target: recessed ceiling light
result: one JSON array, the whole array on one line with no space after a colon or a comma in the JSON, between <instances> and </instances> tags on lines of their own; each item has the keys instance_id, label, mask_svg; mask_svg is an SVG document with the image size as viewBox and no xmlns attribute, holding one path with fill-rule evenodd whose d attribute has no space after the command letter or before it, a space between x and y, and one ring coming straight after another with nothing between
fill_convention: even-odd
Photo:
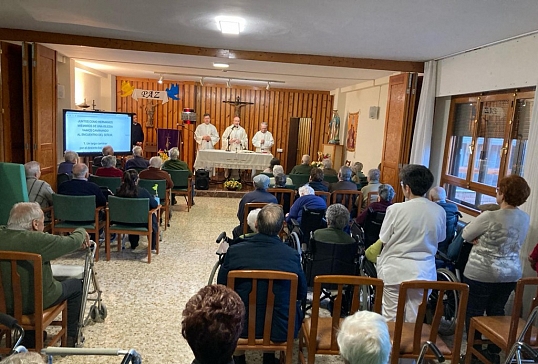
<instances>
[{"instance_id":1,"label":"recessed ceiling light","mask_svg":"<svg viewBox=\"0 0 538 364\"><path fill-rule=\"evenodd\" d=\"M215 18L217 24L217 28L224 34L238 34L244 30L246 22L243 18L231 16L219 16Z\"/></svg>"},{"instance_id":2,"label":"recessed ceiling light","mask_svg":"<svg viewBox=\"0 0 538 364\"><path fill-rule=\"evenodd\" d=\"M228 68L229 66L229 64L225 63L217 63L213 62L213 66L217 68Z\"/></svg>"}]
</instances>

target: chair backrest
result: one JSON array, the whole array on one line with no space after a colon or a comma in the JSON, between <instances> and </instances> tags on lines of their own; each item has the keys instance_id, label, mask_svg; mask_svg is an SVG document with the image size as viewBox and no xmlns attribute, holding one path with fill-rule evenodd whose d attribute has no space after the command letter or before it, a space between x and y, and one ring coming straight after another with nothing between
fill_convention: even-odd
<instances>
[{"instance_id":1,"label":"chair backrest","mask_svg":"<svg viewBox=\"0 0 538 364\"><path fill-rule=\"evenodd\" d=\"M0 311L8 314L14 317L18 322L22 322L22 315L32 313L37 317L42 317L43 313L42 268L42 259L40 254L5 251L0 251L0 270L1 274L0 285ZM25 297L23 293L29 293L29 297Z\"/></svg>"},{"instance_id":2,"label":"chair backrest","mask_svg":"<svg viewBox=\"0 0 538 364\"><path fill-rule=\"evenodd\" d=\"M188 188L189 179L190 171L186 170L176 170L162 169L165 171L170 174L172 180L174 184L174 188Z\"/></svg>"},{"instance_id":3,"label":"chair backrest","mask_svg":"<svg viewBox=\"0 0 538 364\"><path fill-rule=\"evenodd\" d=\"M113 193L115 193L120 186L121 184L121 177L103 177L92 175L90 175L88 180L98 185L99 186L108 188Z\"/></svg>"},{"instance_id":4,"label":"chair backrest","mask_svg":"<svg viewBox=\"0 0 538 364\"><path fill-rule=\"evenodd\" d=\"M129 223L146 224L148 223L149 203L149 198L127 198L112 196L108 198L109 219L111 222L122 223Z\"/></svg>"},{"instance_id":5,"label":"chair backrest","mask_svg":"<svg viewBox=\"0 0 538 364\"><path fill-rule=\"evenodd\" d=\"M83 222L94 221L95 219L96 199L96 195L80 196L65 195L57 194L52 194L53 202L53 210L54 218L65 221Z\"/></svg>"},{"instance_id":6,"label":"chair backrest","mask_svg":"<svg viewBox=\"0 0 538 364\"><path fill-rule=\"evenodd\" d=\"M244 208L243 225L243 234L247 234L249 226L247 221L248 215L251 211L258 208L262 208L269 203L263 202L252 202L250 203L246 203Z\"/></svg>"},{"instance_id":7,"label":"chair backrest","mask_svg":"<svg viewBox=\"0 0 538 364\"><path fill-rule=\"evenodd\" d=\"M374 243L379 239L380 230L386 214L386 212L376 211L370 210L368 213L363 225L364 230L365 248L367 248Z\"/></svg>"},{"instance_id":8,"label":"chair backrest","mask_svg":"<svg viewBox=\"0 0 538 364\"><path fill-rule=\"evenodd\" d=\"M283 206L284 214L289 213L290 208L293 204L295 197L295 195L296 191L292 189L282 188L268 188L267 191L268 192L272 194L276 197L279 204Z\"/></svg>"},{"instance_id":9,"label":"chair backrest","mask_svg":"<svg viewBox=\"0 0 538 364\"><path fill-rule=\"evenodd\" d=\"M151 195L155 195L155 190L153 188L156 184L157 186L157 195L161 201L161 204L163 204L166 197L166 180L157 180L143 179L139 179L138 182L138 186L146 189Z\"/></svg>"},{"instance_id":10,"label":"chair backrest","mask_svg":"<svg viewBox=\"0 0 538 364\"><path fill-rule=\"evenodd\" d=\"M383 290L383 281L380 279L358 276L326 275L315 277L314 282L310 336L312 338L317 338L320 304L320 299L322 295L322 286L331 285L336 286L337 295L334 300L331 322L331 340L330 353L337 353L339 350L336 338L340 325L345 288L352 288L351 295L352 299L348 309L350 315L358 311L360 306L361 286L363 290L367 286L371 286L375 287L375 294L373 311L381 314L381 306Z\"/></svg>"},{"instance_id":11,"label":"chair backrest","mask_svg":"<svg viewBox=\"0 0 538 364\"><path fill-rule=\"evenodd\" d=\"M399 358L408 357L418 357L422 345L425 340L436 342L438 338L438 330L444 314L444 304L442 299L437 300L433 316L431 320L431 325L425 324L425 318L428 313L428 291L433 290L438 291L438 297L445 297L446 292L450 291L454 291L459 298L459 305L456 315L456 325L451 353L451 357L447 359L454 363L459 362L469 290L468 284L458 283L443 281L407 281L400 284L396 319L394 331L394 337L392 337L393 346L391 354L391 363L397 363ZM416 322L412 324L406 323L407 329L410 329L408 325L413 325L413 329L409 332L414 332L412 343L412 351L408 352L402 352L400 345L402 341L402 336L404 325L407 296L409 290L419 290L423 292L423 297L418 309ZM422 333L429 331L429 336L425 337Z\"/></svg>"},{"instance_id":12,"label":"chair backrest","mask_svg":"<svg viewBox=\"0 0 538 364\"><path fill-rule=\"evenodd\" d=\"M72 175L70 175L66 173L61 173L57 174L57 186L58 186L64 182L68 181L72 179Z\"/></svg>"},{"instance_id":13,"label":"chair backrest","mask_svg":"<svg viewBox=\"0 0 538 364\"><path fill-rule=\"evenodd\" d=\"M101 167L97 165L93 165L91 166L92 168L92 173L94 176L96 172L98 168L99 168Z\"/></svg>"},{"instance_id":14,"label":"chair backrest","mask_svg":"<svg viewBox=\"0 0 538 364\"><path fill-rule=\"evenodd\" d=\"M362 201L362 192L354 190L336 190L331 193L331 204L340 203L344 205L350 212L354 207L355 202L358 198Z\"/></svg>"},{"instance_id":15,"label":"chair backrest","mask_svg":"<svg viewBox=\"0 0 538 364\"><path fill-rule=\"evenodd\" d=\"M0 212L0 225L6 225L8 220L11 207L15 204L21 202L28 202L28 193L25 176L25 171L22 164L8 163L0 162L0 201L2 201Z\"/></svg>"},{"instance_id":16,"label":"chair backrest","mask_svg":"<svg viewBox=\"0 0 538 364\"><path fill-rule=\"evenodd\" d=\"M368 184L367 177L359 177L359 183L357 184L358 188L359 189L360 189Z\"/></svg>"},{"instance_id":17,"label":"chair backrest","mask_svg":"<svg viewBox=\"0 0 538 364\"><path fill-rule=\"evenodd\" d=\"M310 176L307 174L289 174L289 178L291 178L296 189L297 189L308 183L309 181Z\"/></svg>"},{"instance_id":18,"label":"chair backrest","mask_svg":"<svg viewBox=\"0 0 538 364\"><path fill-rule=\"evenodd\" d=\"M252 348L256 347L260 349L264 347L271 348L271 332L275 302L275 295L273 287L278 284L289 284L289 304L288 317L287 338L286 342L290 349L293 347L297 296L298 278L295 273L291 273L278 271L258 270L239 270L235 271L229 271L227 279L227 286L232 289L235 289L237 279L243 279L250 280L252 287L248 297L248 302L244 302L247 316L245 322L248 328L248 347ZM265 306L263 335L262 340L256 340L256 316L262 314L257 312L261 303L256 300L260 297L267 297L264 301ZM260 282L267 282L267 292L258 292Z\"/></svg>"},{"instance_id":19,"label":"chair backrest","mask_svg":"<svg viewBox=\"0 0 538 364\"><path fill-rule=\"evenodd\" d=\"M530 303L529 312L538 306L538 277L528 277L519 279L516 286L514 299L514 303L511 315L511 321L508 336L508 343L507 347L510 348L516 341L518 333L522 329L517 326L520 322L519 318L527 316L523 312L523 308L528 309L523 304L523 300L532 297L532 299ZM536 338L536 334L534 337L532 342L531 339L531 335L534 330L528 330L523 341L527 343L531 343L533 347L537 345ZM527 296L524 292L532 292L532 295Z\"/></svg>"},{"instance_id":20,"label":"chair backrest","mask_svg":"<svg viewBox=\"0 0 538 364\"><path fill-rule=\"evenodd\" d=\"M324 242L318 241L312 237L309 244L308 251L304 254L307 258L305 261L305 271L307 283L310 288L313 285L315 276L326 275L357 275L358 271L357 260L358 246L358 242L344 244L336 242Z\"/></svg>"},{"instance_id":21,"label":"chair backrest","mask_svg":"<svg viewBox=\"0 0 538 364\"><path fill-rule=\"evenodd\" d=\"M379 194L379 192L377 191L369 191L367 197L367 206L373 203L373 202L377 202Z\"/></svg>"},{"instance_id":22,"label":"chair backrest","mask_svg":"<svg viewBox=\"0 0 538 364\"><path fill-rule=\"evenodd\" d=\"M314 191L316 196L319 196L323 198L327 204L328 205L330 204L330 200L331 194L330 192L322 191Z\"/></svg>"},{"instance_id":23,"label":"chair backrest","mask_svg":"<svg viewBox=\"0 0 538 364\"><path fill-rule=\"evenodd\" d=\"M337 183L339 180L337 175L324 175L324 176L323 180L329 183Z\"/></svg>"},{"instance_id":24,"label":"chair backrest","mask_svg":"<svg viewBox=\"0 0 538 364\"><path fill-rule=\"evenodd\" d=\"M310 209L303 207L302 215L301 218L300 229L302 233L302 242L306 244L309 240L312 232L318 229L325 228L328 226L325 220L324 221L326 209Z\"/></svg>"}]
</instances>

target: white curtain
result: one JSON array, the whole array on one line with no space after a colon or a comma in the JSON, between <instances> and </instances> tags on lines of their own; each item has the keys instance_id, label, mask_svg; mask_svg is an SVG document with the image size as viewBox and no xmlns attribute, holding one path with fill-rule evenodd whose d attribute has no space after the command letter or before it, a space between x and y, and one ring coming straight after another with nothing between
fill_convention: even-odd
<instances>
[{"instance_id":1,"label":"white curtain","mask_svg":"<svg viewBox=\"0 0 538 364\"><path fill-rule=\"evenodd\" d=\"M425 62L423 82L417 113L411 150L410 161L411 164L421 164L429 167L434 112L436 88L437 70L437 61L431 61Z\"/></svg>"}]
</instances>

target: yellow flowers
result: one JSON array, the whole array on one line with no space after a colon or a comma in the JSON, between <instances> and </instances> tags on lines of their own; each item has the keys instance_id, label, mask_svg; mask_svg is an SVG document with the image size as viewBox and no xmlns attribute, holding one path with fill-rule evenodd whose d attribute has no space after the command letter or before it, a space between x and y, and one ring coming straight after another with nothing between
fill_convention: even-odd
<instances>
[{"instance_id":1,"label":"yellow flowers","mask_svg":"<svg viewBox=\"0 0 538 364\"><path fill-rule=\"evenodd\" d=\"M230 179L230 180L224 182L223 186L228 189L234 189L239 190L242 188L242 184L234 179Z\"/></svg>"}]
</instances>

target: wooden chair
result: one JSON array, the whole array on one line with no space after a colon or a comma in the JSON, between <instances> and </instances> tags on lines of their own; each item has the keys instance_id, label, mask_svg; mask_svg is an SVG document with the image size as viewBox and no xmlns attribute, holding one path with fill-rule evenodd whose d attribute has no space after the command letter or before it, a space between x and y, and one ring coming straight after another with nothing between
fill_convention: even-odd
<instances>
[{"instance_id":1,"label":"wooden chair","mask_svg":"<svg viewBox=\"0 0 538 364\"><path fill-rule=\"evenodd\" d=\"M43 347L43 331L50 326L60 327L60 329L52 338L49 345L54 345L61 340L61 346L67 345L67 305L66 301L46 309L43 308L43 285L42 258L39 254L4 251L0 251L0 269L1 273L0 286L0 312L6 312L13 316L24 330L35 330L35 351L39 353ZM0 353L7 354L11 351L11 347L0 349ZM32 292L31 297L23 296L25 292ZM55 320L61 312L61 321ZM30 311L34 312L30 314L24 313Z\"/></svg>"},{"instance_id":2,"label":"wooden chair","mask_svg":"<svg viewBox=\"0 0 538 364\"><path fill-rule=\"evenodd\" d=\"M170 214L171 194L171 189L166 189L166 180L159 180L139 179L138 186L144 188L149 191L151 195L155 194L153 187L157 184L157 196L159 197L161 206L165 213L165 225L164 230L166 230L169 225Z\"/></svg>"},{"instance_id":3,"label":"wooden chair","mask_svg":"<svg viewBox=\"0 0 538 364\"><path fill-rule=\"evenodd\" d=\"M374 202L377 202L379 194L378 191L370 191L369 193L368 191L366 206L367 207Z\"/></svg>"},{"instance_id":4,"label":"wooden chair","mask_svg":"<svg viewBox=\"0 0 538 364\"><path fill-rule=\"evenodd\" d=\"M314 191L316 196L320 196L321 197L326 201L328 207L330 204L331 198L331 194L330 192L320 191Z\"/></svg>"},{"instance_id":5,"label":"wooden chair","mask_svg":"<svg viewBox=\"0 0 538 364\"><path fill-rule=\"evenodd\" d=\"M151 263L151 242L153 229L152 222L152 215L155 215L158 222L160 217L160 204L157 208L149 210L149 198L126 198L110 196L108 201L106 225L109 233L105 233L105 240L107 256L107 261L110 260L110 234L114 233L118 234L118 251L121 251L122 234L129 234L146 236L148 240L148 264ZM157 230L156 249L158 255L159 252L159 231ZM147 226L133 226L133 224L147 224ZM157 223L157 229L159 228Z\"/></svg>"},{"instance_id":6,"label":"wooden chair","mask_svg":"<svg viewBox=\"0 0 538 364\"><path fill-rule=\"evenodd\" d=\"M192 177L190 176L191 172L187 170L176 170L162 169L169 173L174 184L171 193L177 195L184 196L187 203L187 211L189 212L192 205Z\"/></svg>"},{"instance_id":7,"label":"wooden chair","mask_svg":"<svg viewBox=\"0 0 538 364\"><path fill-rule=\"evenodd\" d=\"M393 344L391 355L391 364L397 364L400 358L411 358L416 360L420 353L422 344L427 340L435 343L445 358L453 363L459 362L469 290L466 284L460 283L433 281L405 281L400 285L396 322L388 322L389 331ZM443 297L447 291L455 291L460 299L456 317L456 326L451 349L438 336L438 331L444 311L443 299L438 300L431 321L431 325L425 323L425 318L428 313L428 290L435 290L439 292L437 297ZM405 307L408 290L423 290L423 298L419 307L415 323L405 323ZM434 355L430 353L425 355L425 359L435 359Z\"/></svg>"},{"instance_id":8,"label":"wooden chair","mask_svg":"<svg viewBox=\"0 0 538 364\"><path fill-rule=\"evenodd\" d=\"M362 192L353 190L336 190L331 193L331 204L340 203L344 205L350 212L354 207L355 202L359 197L362 201Z\"/></svg>"},{"instance_id":9,"label":"wooden chair","mask_svg":"<svg viewBox=\"0 0 538 364\"><path fill-rule=\"evenodd\" d=\"M94 233L97 244L99 240L100 230L104 229L106 235L106 222L99 219L101 212L105 212L105 207L96 207L95 195L87 196L74 196L68 195L52 194L53 202L51 217L51 228L52 234L70 233L78 228L83 228L89 233ZM99 249L97 245L95 253L95 260L99 261ZM107 246L105 244L105 252L108 258L110 253Z\"/></svg>"},{"instance_id":10,"label":"wooden chair","mask_svg":"<svg viewBox=\"0 0 538 364\"><path fill-rule=\"evenodd\" d=\"M339 348L336 340L339 328L342 321L341 314L342 305L344 298L344 294L346 287L350 289L352 298L350 309L350 315L359 310L361 287L374 286L375 290L374 311L381 314L381 308L383 289L383 282L381 279L356 276L330 275L321 275L314 278L314 287L311 317L305 318L302 324L299 339L299 363L305 363L306 362L310 364L315 363L315 354L339 355ZM322 285L337 285L337 294L334 300L332 317L319 317L320 303L322 295ZM308 353L305 361L304 347L306 347Z\"/></svg>"},{"instance_id":11,"label":"wooden chair","mask_svg":"<svg viewBox=\"0 0 538 364\"><path fill-rule=\"evenodd\" d=\"M295 187L297 189L308 183L310 178L309 174L290 174L288 177L293 180L293 184Z\"/></svg>"},{"instance_id":12,"label":"wooden chair","mask_svg":"<svg viewBox=\"0 0 538 364\"><path fill-rule=\"evenodd\" d=\"M503 352L508 353L525 325L525 320L521 318L523 307L523 300L525 291L533 290L532 299L530 310L538 306L538 277L521 278L517 283L512 312L510 316L487 316L473 317L470 322L466 357L465 364L471 364L473 354L484 363L491 363L473 345L489 344L493 343L500 348ZM538 331L535 326L534 330L529 330L524 338L524 342L534 347L538 346ZM486 340L475 339L475 333L480 333Z\"/></svg>"},{"instance_id":13,"label":"wooden chair","mask_svg":"<svg viewBox=\"0 0 538 364\"><path fill-rule=\"evenodd\" d=\"M236 350L249 350L280 351L281 358L280 363L291 364L293 350L298 278L296 274L292 273L276 271L256 270L242 270L228 272L227 285L229 288L234 289L236 279L247 279L252 281L252 288L248 297L248 302L244 302L248 313L245 323L248 328L248 337L239 339ZM287 337L286 342L276 343L271 340L271 331L275 301L275 295L273 291L274 284L279 284L279 281L289 281L290 288L288 318ZM256 339L256 326L258 286L259 281L267 281L267 298L265 303L266 307L264 315L264 327L262 339Z\"/></svg>"},{"instance_id":14,"label":"wooden chair","mask_svg":"<svg viewBox=\"0 0 538 364\"><path fill-rule=\"evenodd\" d=\"M288 213L294 201L296 192L294 189L282 188L268 188L267 191L272 194L276 197L278 202L283 208L285 214Z\"/></svg>"},{"instance_id":15,"label":"wooden chair","mask_svg":"<svg viewBox=\"0 0 538 364\"><path fill-rule=\"evenodd\" d=\"M261 202L252 202L250 203L246 203L244 208L243 225L243 234L247 234L248 232L248 221L247 223L248 214L253 210L258 208L262 208L269 203Z\"/></svg>"},{"instance_id":16,"label":"wooden chair","mask_svg":"<svg viewBox=\"0 0 538 364\"><path fill-rule=\"evenodd\" d=\"M121 177L103 177L92 175L91 174L87 180L96 184L101 187L105 187L112 192L112 194L116 193L116 191L120 186L122 182L122 181Z\"/></svg>"}]
</instances>

